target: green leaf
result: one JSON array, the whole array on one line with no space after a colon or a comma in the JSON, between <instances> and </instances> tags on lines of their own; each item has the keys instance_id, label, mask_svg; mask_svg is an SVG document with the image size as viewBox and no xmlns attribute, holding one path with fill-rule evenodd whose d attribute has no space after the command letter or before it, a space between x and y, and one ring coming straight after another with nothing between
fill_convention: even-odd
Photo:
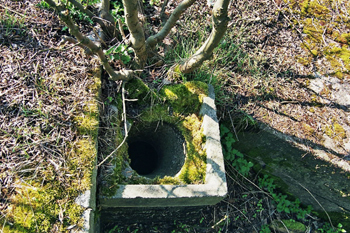
<instances>
[{"instance_id":1,"label":"green leaf","mask_svg":"<svg viewBox=\"0 0 350 233\"><path fill-rule=\"evenodd\" d=\"M228 128L223 125L221 125L220 129L221 133L221 137L222 136L229 132Z\"/></svg>"},{"instance_id":2,"label":"green leaf","mask_svg":"<svg viewBox=\"0 0 350 233\"><path fill-rule=\"evenodd\" d=\"M123 48L122 45L118 45L120 46L116 47L115 51L113 52L118 53L122 52Z\"/></svg>"},{"instance_id":3,"label":"green leaf","mask_svg":"<svg viewBox=\"0 0 350 233\"><path fill-rule=\"evenodd\" d=\"M116 47L114 46L113 46L107 50L105 54L108 55L112 53Z\"/></svg>"},{"instance_id":4,"label":"green leaf","mask_svg":"<svg viewBox=\"0 0 350 233\"><path fill-rule=\"evenodd\" d=\"M122 55L121 58L122 62L125 64L129 63L131 61L131 57L128 55Z\"/></svg>"}]
</instances>

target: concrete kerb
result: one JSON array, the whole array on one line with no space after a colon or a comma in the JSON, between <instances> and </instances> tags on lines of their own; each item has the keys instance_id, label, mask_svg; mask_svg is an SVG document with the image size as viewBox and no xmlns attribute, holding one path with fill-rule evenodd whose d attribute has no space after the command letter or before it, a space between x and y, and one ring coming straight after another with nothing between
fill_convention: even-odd
<instances>
[{"instance_id":1,"label":"concrete kerb","mask_svg":"<svg viewBox=\"0 0 350 233\"><path fill-rule=\"evenodd\" d=\"M99 203L102 208L125 207L163 207L186 206L191 206L212 205L217 203L223 199L227 193L227 187L222 149L220 141L220 134L218 120L216 115L215 98L214 88L210 84L208 97L204 98L202 107L200 113L203 117L203 132L206 137L206 141L205 146L207 155L206 178L205 183L197 185L193 184L187 185L120 185L115 195L109 197L103 196L99 196Z\"/></svg>"}]
</instances>

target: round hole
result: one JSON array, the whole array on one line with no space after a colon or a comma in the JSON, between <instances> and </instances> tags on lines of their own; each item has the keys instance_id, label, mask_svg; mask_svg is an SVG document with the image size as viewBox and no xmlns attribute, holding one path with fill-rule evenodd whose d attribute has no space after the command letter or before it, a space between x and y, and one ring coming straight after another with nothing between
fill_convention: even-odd
<instances>
[{"instance_id":1,"label":"round hole","mask_svg":"<svg viewBox=\"0 0 350 233\"><path fill-rule=\"evenodd\" d=\"M169 176L175 176L180 172L185 160L185 140L181 134L174 125L166 124L161 124L157 122L147 123L143 123L141 124L135 124L131 129L128 140L129 150L130 167L140 175L150 178Z\"/></svg>"},{"instance_id":2,"label":"round hole","mask_svg":"<svg viewBox=\"0 0 350 233\"><path fill-rule=\"evenodd\" d=\"M129 157L131 161L130 166L140 175L146 175L150 174L157 168L158 160L158 156L157 152L153 146L149 143L142 141L134 141L129 145L128 154L129 152Z\"/></svg>"}]
</instances>

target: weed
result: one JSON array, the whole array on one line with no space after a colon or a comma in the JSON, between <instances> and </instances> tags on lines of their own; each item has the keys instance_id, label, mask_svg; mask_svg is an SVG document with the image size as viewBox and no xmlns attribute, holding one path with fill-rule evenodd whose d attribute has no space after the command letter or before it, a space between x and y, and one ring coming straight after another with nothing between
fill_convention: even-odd
<instances>
[{"instance_id":1,"label":"weed","mask_svg":"<svg viewBox=\"0 0 350 233\"><path fill-rule=\"evenodd\" d=\"M50 7L51 6L47 3L45 3L47 2L43 0L39 2L36 6L42 9L49 9Z\"/></svg>"},{"instance_id":2,"label":"weed","mask_svg":"<svg viewBox=\"0 0 350 233\"><path fill-rule=\"evenodd\" d=\"M257 204L258 209L255 211L259 212L262 212L264 209L262 203L263 200L261 198Z\"/></svg>"},{"instance_id":3,"label":"weed","mask_svg":"<svg viewBox=\"0 0 350 233\"><path fill-rule=\"evenodd\" d=\"M268 225L264 225L260 228L262 229L258 232L261 233L271 233L271 231Z\"/></svg>"},{"instance_id":4,"label":"weed","mask_svg":"<svg viewBox=\"0 0 350 233\"><path fill-rule=\"evenodd\" d=\"M312 210L312 206L309 206L305 209L301 208L299 199L294 200L296 201L291 201L287 199L287 195L283 195L282 193L278 193L276 190L277 187L274 183L274 179L269 176L265 174L263 178L259 178L259 186L267 191L272 197L275 203L277 211L279 212L292 213L296 214L297 218L300 219L305 219L306 215L310 214Z\"/></svg>"},{"instance_id":5,"label":"weed","mask_svg":"<svg viewBox=\"0 0 350 233\"><path fill-rule=\"evenodd\" d=\"M329 223L325 223L321 229L317 229L320 231L318 232L325 233L340 233L347 232L343 227L341 223L338 224L337 227L332 227Z\"/></svg>"},{"instance_id":6,"label":"weed","mask_svg":"<svg viewBox=\"0 0 350 233\"><path fill-rule=\"evenodd\" d=\"M84 21L92 25L93 24L93 20L86 14L81 11L73 6L69 7L68 7L70 15L73 19L77 20Z\"/></svg>"},{"instance_id":7,"label":"weed","mask_svg":"<svg viewBox=\"0 0 350 233\"><path fill-rule=\"evenodd\" d=\"M283 212L288 214L292 213L296 215L297 219L305 220L306 216L310 214L312 210L312 206L308 206L306 209L301 207L300 204L301 204L299 199L292 201L288 199L288 196L278 192L276 184L274 179L267 175L263 175L265 176L259 178L259 185L262 189L266 190L273 199L273 202L276 207L277 212ZM241 152L233 148L233 144L237 141L234 138L234 136L226 126L222 125L220 126L221 132L221 137L223 149L224 156L226 160L230 162L235 169L240 173L246 177L249 173L250 169L253 165L253 163L246 160ZM261 198L257 204L257 213L264 211L263 202ZM271 232L268 226L264 225L260 232ZM342 232L341 225L339 225L339 231L322 231L325 232ZM246 199L247 195L246 195L241 196Z\"/></svg>"},{"instance_id":8,"label":"weed","mask_svg":"<svg viewBox=\"0 0 350 233\"><path fill-rule=\"evenodd\" d=\"M116 226L115 226L110 230L107 232L110 233L121 232L121 230L117 224Z\"/></svg>"},{"instance_id":9,"label":"weed","mask_svg":"<svg viewBox=\"0 0 350 233\"><path fill-rule=\"evenodd\" d=\"M174 220L174 226L177 228L171 231L172 233L187 232L191 232L191 226L190 226L179 221Z\"/></svg>"},{"instance_id":10,"label":"weed","mask_svg":"<svg viewBox=\"0 0 350 233\"><path fill-rule=\"evenodd\" d=\"M233 135L226 126L222 125L220 127L221 131L221 135L223 150L224 158L229 161L230 161L233 167L238 170L238 172L242 174L243 176L247 176L248 175L250 170L254 165L252 162L248 161L245 159L243 154L237 150L233 148L233 145L236 141Z\"/></svg>"},{"instance_id":11,"label":"weed","mask_svg":"<svg viewBox=\"0 0 350 233\"><path fill-rule=\"evenodd\" d=\"M124 8L121 1L111 1L112 8L111 11L112 16L116 18L121 20L124 24L125 22L125 20L123 16L124 14Z\"/></svg>"},{"instance_id":12,"label":"weed","mask_svg":"<svg viewBox=\"0 0 350 233\"><path fill-rule=\"evenodd\" d=\"M96 4L102 1L98 0L82 0L81 2L85 7Z\"/></svg>"},{"instance_id":13,"label":"weed","mask_svg":"<svg viewBox=\"0 0 350 233\"><path fill-rule=\"evenodd\" d=\"M62 2L69 11L70 16L75 20L77 20L87 22L87 23L92 25L93 24L93 20L86 14L78 9L72 4L68 1L62 1ZM42 0L37 5L37 7L44 9L48 9L50 8L49 4ZM86 8L88 5L92 5L100 1L98 0L90 0L92 1L87 0L86 1L82 1L82 3ZM66 30L69 28L65 27L63 28Z\"/></svg>"},{"instance_id":14,"label":"weed","mask_svg":"<svg viewBox=\"0 0 350 233\"><path fill-rule=\"evenodd\" d=\"M154 5L159 6L161 2L160 0L150 0L149 2L152 7Z\"/></svg>"},{"instance_id":15,"label":"weed","mask_svg":"<svg viewBox=\"0 0 350 233\"><path fill-rule=\"evenodd\" d=\"M113 46L106 51L106 55L112 60L119 60L124 64L128 64L131 60L131 56L130 56L133 52L132 48L124 44L119 44Z\"/></svg>"},{"instance_id":16,"label":"weed","mask_svg":"<svg viewBox=\"0 0 350 233\"><path fill-rule=\"evenodd\" d=\"M21 18L17 17L13 14L12 14L5 9L5 10L4 14L1 14L0 17L0 25L3 25L3 29L4 29L3 33L5 37L8 37L14 35L23 35L24 33L24 28L25 18L23 17Z\"/></svg>"}]
</instances>

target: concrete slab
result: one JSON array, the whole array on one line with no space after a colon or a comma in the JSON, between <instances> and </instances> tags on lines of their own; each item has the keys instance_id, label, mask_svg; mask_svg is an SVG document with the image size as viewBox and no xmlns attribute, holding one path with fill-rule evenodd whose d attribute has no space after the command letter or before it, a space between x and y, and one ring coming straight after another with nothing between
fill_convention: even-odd
<instances>
[{"instance_id":1,"label":"concrete slab","mask_svg":"<svg viewBox=\"0 0 350 233\"><path fill-rule=\"evenodd\" d=\"M204 184L176 185L120 185L115 195L109 197L103 196L99 196L99 203L101 208L125 207L159 207L182 206L193 206L212 205L217 203L223 199L227 193L227 188L224 164L224 160L221 147L219 126L216 114L215 99L214 89L210 84L208 97L204 98L202 107L200 113L203 117L203 132L206 137L205 147L207 156L206 177Z\"/></svg>"}]
</instances>

